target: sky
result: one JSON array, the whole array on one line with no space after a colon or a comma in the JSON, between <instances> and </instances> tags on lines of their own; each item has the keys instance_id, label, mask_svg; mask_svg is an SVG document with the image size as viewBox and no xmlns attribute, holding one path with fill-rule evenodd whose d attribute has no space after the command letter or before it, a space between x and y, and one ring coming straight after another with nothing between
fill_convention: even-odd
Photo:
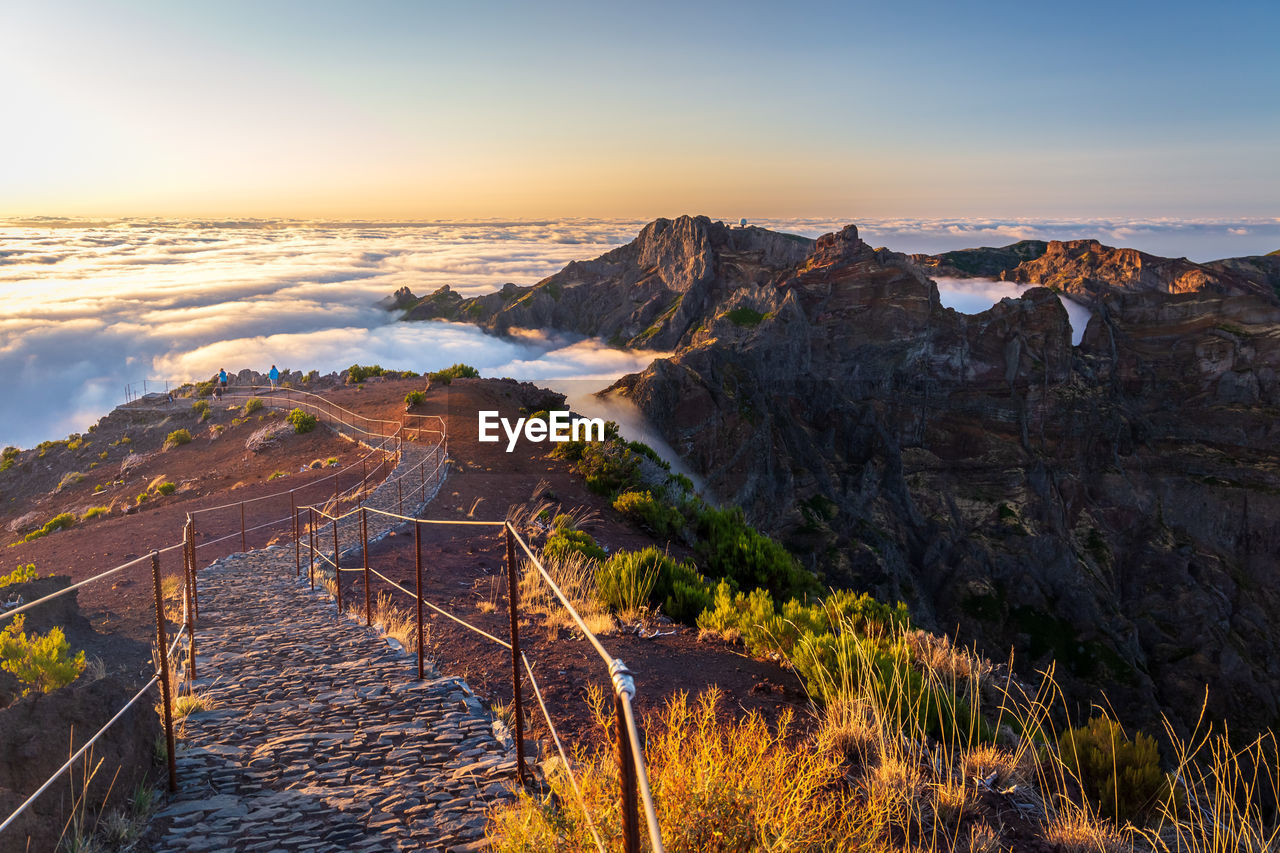
<instances>
[{"instance_id":1,"label":"sky","mask_svg":"<svg viewBox=\"0 0 1280 853\"><path fill-rule=\"evenodd\" d=\"M412 2L44 0L6 6L0 39L6 118L0 138L0 216L258 217L392 219L587 217L647 219L694 211L729 217L1004 217L1275 218L1280 190L1280 113L1273 98L1280 87L1280 4L1265 2L984 3L922 2L759 3Z\"/></svg>"}]
</instances>

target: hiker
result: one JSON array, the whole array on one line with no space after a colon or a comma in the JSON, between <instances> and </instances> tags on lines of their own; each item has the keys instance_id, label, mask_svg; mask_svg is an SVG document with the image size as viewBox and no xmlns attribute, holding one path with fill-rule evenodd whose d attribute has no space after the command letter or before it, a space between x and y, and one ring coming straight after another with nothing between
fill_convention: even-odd
<instances>
[{"instance_id":1,"label":"hiker","mask_svg":"<svg viewBox=\"0 0 1280 853\"><path fill-rule=\"evenodd\" d=\"M280 374L276 366L273 364L270 369L268 376L270 381L272 390L276 389Z\"/></svg>"},{"instance_id":2,"label":"hiker","mask_svg":"<svg viewBox=\"0 0 1280 853\"><path fill-rule=\"evenodd\" d=\"M219 384L214 386L213 394L214 398L218 400L222 400L223 389L221 384Z\"/></svg>"},{"instance_id":3,"label":"hiker","mask_svg":"<svg viewBox=\"0 0 1280 853\"><path fill-rule=\"evenodd\" d=\"M226 390L228 381L228 376L224 368L220 370L218 378L219 388L222 392Z\"/></svg>"}]
</instances>

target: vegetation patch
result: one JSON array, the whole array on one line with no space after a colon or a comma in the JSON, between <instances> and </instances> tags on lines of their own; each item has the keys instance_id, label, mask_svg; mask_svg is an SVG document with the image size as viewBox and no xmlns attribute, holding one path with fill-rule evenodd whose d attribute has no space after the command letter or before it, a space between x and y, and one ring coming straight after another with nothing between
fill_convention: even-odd
<instances>
[{"instance_id":1,"label":"vegetation patch","mask_svg":"<svg viewBox=\"0 0 1280 853\"><path fill-rule=\"evenodd\" d=\"M74 525L77 519L73 513L67 512L56 515L40 528L27 534L22 538L21 542L29 542L48 535L51 533L68 528Z\"/></svg>"},{"instance_id":2,"label":"vegetation patch","mask_svg":"<svg viewBox=\"0 0 1280 853\"><path fill-rule=\"evenodd\" d=\"M305 411L300 408L294 408L287 416L286 420L293 428L295 433L300 434L308 433L314 430L318 424L318 420L316 416Z\"/></svg>"},{"instance_id":3,"label":"vegetation patch","mask_svg":"<svg viewBox=\"0 0 1280 853\"><path fill-rule=\"evenodd\" d=\"M13 675L26 686L22 695L32 692L45 693L71 683L85 668L85 654L82 650L73 655L61 627L53 627L44 635L33 633L29 638L25 632L25 614L18 614L0 633L0 667Z\"/></svg>"},{"instance_id":4,"label":"vegetation patch","mask_svg":"<svg viewBox=\"0 0 1280 853\"><path fill-rule=\"evenodd\" d=\"M0 588L11 585L30 582L38 579L38 574L33 563L25 566L19 565L11 572L6 575L0 576Z\"/></svg>"},{"instance_id":5,"label":"vegetation patch","mask_svg":"<svg viewBox=\"0 0 1280 853\"><path fill-rule=\"evenodd\" d=\"M167 450L190 443L192 439L190 432L184 428L173 431L169 433L163 445L163 449Z\"/></svg>"},{"instance_id":6,"label":"vegetation patch","mask_svg":"<svg viewBox=\"0 0 1280 853\"><path fill-rule=\"evenodd\" d=\"M726 312L724 316L736 325L743 327L753 328L757 326L772 315L762 313L748 307L742 306Z\"/></svg>"},{"instance_id":7,"label":"vegetation patch","mask_svg":"<svg viewBox=\"0 0 1280 853\"><path fill-rule=\"evenodd\" d=\"M428 373L427 377L430 381L448 385L455 379L466 378L478 378L480 374L476 368L462 363L457 363L447 368Z\"/></svg>"}]
</instances>

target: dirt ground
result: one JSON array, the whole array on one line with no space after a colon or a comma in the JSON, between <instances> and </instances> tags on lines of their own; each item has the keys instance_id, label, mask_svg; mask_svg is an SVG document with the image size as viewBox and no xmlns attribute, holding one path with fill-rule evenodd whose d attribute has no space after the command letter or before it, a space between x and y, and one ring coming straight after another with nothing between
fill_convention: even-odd
<instances>
[{"instance_id":1,"label":"dirt ground","mask_svg":"<svg viewBox=\"0 0 1280 853\"><path fill-rule=\"evenodd\" d=\"M197 516L200 563L240 548L240 501L293 489L295 505L321 500L332 491L334 468L309 469L308 464L336 457L349 469L340 475L342 489L359 479L362 449L325 428L306 435L286 434L276 447L255 454L244 447L248 437L278 415L231 425L236 414L220 404L210 422L200 424L186 399L146 412L116 412L104 419L78 450L55 446L39 459L29 450L0 480L0 534L12 542L22 537L8 525L33 511L40 524L62 511L81 511L90 506L112 506L110 515L8 549L8 563L34 563L41 573L69 574L76 581L178 541L188 511L230 503L230 509ZM433 389L413 413L442 416L448 423L450 474L427 513L428 518L503 520L510 506L527 502L540 483L565 510L585 507L597 516L589 531L609 550L667 545L632 527L601 497L589 492L567 463L547 456L550 445L521 442L511 454L500 444L477 442L477 410L490 408L515 418L530 389L495 380L461 380ZM792 710L806 729L808 702L794 673L775 664L746 657L739 648L719 641L699 641L695 630L656 622L640 629L627 625L600 638L610 653L626 662L637 684L636 706L643 717L678 690L695 693L713 685L726 692L725 707L764 713L769 719ZM503 546L499 531L482 528L423 527L424 598L499 637L509 636ZM606 664L575 630L546 627L541 617L525 615L520 622L521 641L561 735L578 740L593 728L586 698L588 683L608 687ZM485 702L501 706L511 699L511 658L507 650L434 613L427 618L428 653L443 673L462 675ZM154 634L149 560L80 591L81 606L98 631L143 639ZM424 387L424 380L369 380L363 385L325 391L331 401L368 416L400 420L406 392ZM391 537L369 550L372 567L412 589L415 576L412 534ZM246 527L278 518L278 525L246 535L250 548L292 533L288 494L248 505ZM136 495L162 479L177 484L175 493L136 505ZM190 429L195 441L166 451L159 449L167 433L179 427ZM362 578L344 572L344 597L363 600ZM526 694L525 709L535 737L543 733L535 701ZM375 579L371 591L392 591L398 605L411 610L412 600ZM177 553L162 558L165 575L181 571ZM144 456L120 473L126 448ZM84 480L56 489L68 472L84 473Z\"/></svg>"}]
</instances>

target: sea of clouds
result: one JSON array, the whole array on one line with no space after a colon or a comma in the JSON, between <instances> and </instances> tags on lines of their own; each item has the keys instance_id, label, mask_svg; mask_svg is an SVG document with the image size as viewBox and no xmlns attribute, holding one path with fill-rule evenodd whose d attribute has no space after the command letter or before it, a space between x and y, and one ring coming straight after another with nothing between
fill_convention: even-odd
<instances>
[{"instance_id":1,"label":"sea of clouds","mask_svg":"<svg viewBox=\"0 0 1280 853\"><path fill-rule=\"evenodd\" d=\"M561 382L588 380L602 387L616 377L645 367L656 354L625 352L569 336L531 334L500 340L469 326L443 323L398 324L375 303L403 285L422 295L446 283L465 295L487 292L506 282L533 283L576 259L590 258L632 239L644 224L641 220L577 220L445 222L149 221L76 221L44 218L0 221L0 368L6 404L0 409L0 445L26 446L82 430L123 400L125 385L145 380L179 382L246 367L339 370L357 362L426 372L463 360L488 375ZM1264 252L1280 246L1280 222L901 220L858 220L860 233L868 242L907 252L936 252L979 245L1002 245L1018 239L1096 237L1104 242L1199 260ZM965 312L982 310L1019 287L997 282L941 282L944 302ZM843 220L753 220L752 224L812 236L838 229Z\"/></svg>"}]
</instances>

